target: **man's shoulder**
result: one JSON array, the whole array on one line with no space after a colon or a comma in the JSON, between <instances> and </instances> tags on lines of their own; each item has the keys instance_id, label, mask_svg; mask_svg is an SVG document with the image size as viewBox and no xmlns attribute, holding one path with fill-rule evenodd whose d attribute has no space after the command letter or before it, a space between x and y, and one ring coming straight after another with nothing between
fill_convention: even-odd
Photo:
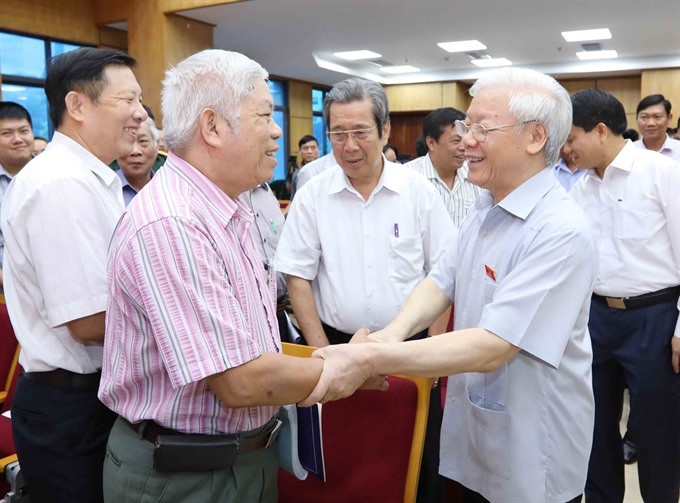
<instances>
[{"instance_id":1,"label":"man's shoulder","mask_svg":"<svg viewBox=\"0 0 680 503\"><path fill-rule=\"evenodd\" d=\"M541 225L545 234L559 234L576 233L588 238L590 240L592 236L590 222L588 218L577 202L559 186L555 186L535 208L535 214L532 219L533 225Z\"/></svg>"}]
</instances>

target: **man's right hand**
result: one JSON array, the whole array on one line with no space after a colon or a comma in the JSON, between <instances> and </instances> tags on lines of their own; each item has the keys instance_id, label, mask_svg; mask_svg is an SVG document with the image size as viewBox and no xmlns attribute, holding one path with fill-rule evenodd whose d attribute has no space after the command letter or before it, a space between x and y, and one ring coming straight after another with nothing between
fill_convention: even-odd
<instances>
[{"instance_id":1,"label":"man's right hand","mask_svg":"<svg viewBox=\"0 0 680 503\"><path fill-rule=\"evenodd\" d=\"M298 404L306 407L318 402L322 403L347 397L353 394L358 388L367 389L387 390L389 386L386 380L386 376L372 375L366 348L363 344L343 344L325 347L314 352L313 357L324 359L323 369L317 385L308 397Z\"/></svg>"}]
</instances>

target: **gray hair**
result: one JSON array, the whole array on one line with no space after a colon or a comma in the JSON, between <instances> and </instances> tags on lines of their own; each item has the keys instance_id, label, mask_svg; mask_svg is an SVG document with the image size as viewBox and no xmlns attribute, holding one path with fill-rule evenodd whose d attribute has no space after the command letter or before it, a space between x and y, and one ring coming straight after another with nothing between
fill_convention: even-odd
<instances>
[{"instance_id":1,"label":"gray hair","mask_svg":"<svg viewBox=\"0 0 680 503\"><path fill-rule=\"evenodd\" d=\"M159 131L156 126L154 120L150 117L149 117L141 124L146 124L149 128L151 137L155 146L157 146L160 135Z\"/></svg>"},{"instance_id":2,"label":"gray hair","mask_svg":"<svg viewBox=\"0 0 680 503\"><path fill-rule=\"evenodd\" d=\"M324 101L323 110L323 117L327 126L330 127L330 108L333 103L345 104L370 99L372 106L372 112L378 126L378 133L380 138L382 138L383 129L389 121L389 109L387 96L382 86L375 82L358 78L349 78L337 84L328 92Z\"/></svg>"},{"instance_id":3,"label":"gray hair","mask_svg":"<svg viewBox=\"0 0 680 503\"><path fill-rule=\"evenodd\" d=\"M501 87L508 88L509 110L519 122L530 121L536 121L541 123L545 126L547 133L547 141L544 149L546 161L546 165L552 166L557 162L560 149L567 139L572 123L572 107L568 92L552 77L533 70L516 68L505 68L487 72L476 81L470 90L471 97L486 87Z\"/></svg>"},{"instance_id":4,"label":"gray hair","mask_svg":"<svg viewBox=\"0 0 680 503\"><path fill-rule=\"evenodd\" d=\"M163 84L161 106L163 114L164 139L168 149L180 152L186 147L196 131L200 114L205 108L210 108L226 120L233 133L237 135L241 100L253 92L255 80L267 80L268 74L261 65L239 53L215 49L208 49L193 55L167 71Z\"/></svg>"}]
</instances>

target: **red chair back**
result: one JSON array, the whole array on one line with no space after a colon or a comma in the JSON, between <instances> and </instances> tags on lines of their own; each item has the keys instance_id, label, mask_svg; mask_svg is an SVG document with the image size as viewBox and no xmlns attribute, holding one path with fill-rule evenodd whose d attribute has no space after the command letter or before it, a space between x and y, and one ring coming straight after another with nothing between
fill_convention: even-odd
<instances>
[{"instance_id":1,"label":"red chair back","mask_svg":"<svg viewBox=\"0 0 680 503\"><path fill-rule=\"evenodd\" d=\"M408 379L390 376L390 389L384 392L359 390L349 398L324 404L322 410L322 429L327 481L323 482L310 476L303 482L283 470L279 470L279 503L363 503L367 502L398 503L404 502L407 473L411 451L418 400L418 389L416 383Z\"/></svg>"}]
</instances>

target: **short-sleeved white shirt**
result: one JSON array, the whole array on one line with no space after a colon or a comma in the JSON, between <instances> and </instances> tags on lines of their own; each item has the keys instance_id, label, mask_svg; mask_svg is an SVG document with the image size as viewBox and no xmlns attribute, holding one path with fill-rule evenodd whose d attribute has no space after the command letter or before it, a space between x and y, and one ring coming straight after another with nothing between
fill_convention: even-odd
<instances>
[{"instance_id":1,"label":"short-sleeved white shirt","mask_svg":"<svg viewBox=\"0 0 680 503\"><path fill-rule=\"evenodd\" d=\"M455 237L456 231L441 200L427 180L417 173L385 160L383 172L377 186L366 202L355 189L338 165L315 177L298 192L292 203L277 251L275 262L277 270L312 281L314 296L321 321L345 333L352 333L364 326L373 331L382 328L393 319L412 290L428 273Z\"/></svg>"},{"instance_id":2,"label":"short-sleeved white shirt","mask_svg":"<svg viewBox=\"0 0 680 503\"><path fill-rule=\"evenodd\" d=\"M5 239L4 281L6 301L15 333L22 347L20 362L26 371L45 371L61 368L80 373L92 373L101 367L102 346L84 344L73 337L65 325L71 321L105 311L107 299L106 263L108 246L116 223L124 208L120 179L109 167L71 138L57 132L45 151L27 164L14 178L5 195L2 210L2 229Z\"/></svg>"},{"instance_id":3,"label":"short-sleeved white shirt","mask_svg":"<svg viewBox=\"0 0 680 503\"><path fill-rule=\"evenodd\" d=\"M429 276L456 304L455 330L480 326L520 348L520 352L494 372L461 374L449 378L441 441L440 473L481 494L490 501L517 502L565 502L582 493L585 484L594 424L594 403L591 379L592 352L587 324L592 291L597 269L597 249L587 218L554 178L551 168L546 168L523 184L496 205L489 193L482 194L464 223L456 244L449 249Z\"/></svg>"}]
</instances>

